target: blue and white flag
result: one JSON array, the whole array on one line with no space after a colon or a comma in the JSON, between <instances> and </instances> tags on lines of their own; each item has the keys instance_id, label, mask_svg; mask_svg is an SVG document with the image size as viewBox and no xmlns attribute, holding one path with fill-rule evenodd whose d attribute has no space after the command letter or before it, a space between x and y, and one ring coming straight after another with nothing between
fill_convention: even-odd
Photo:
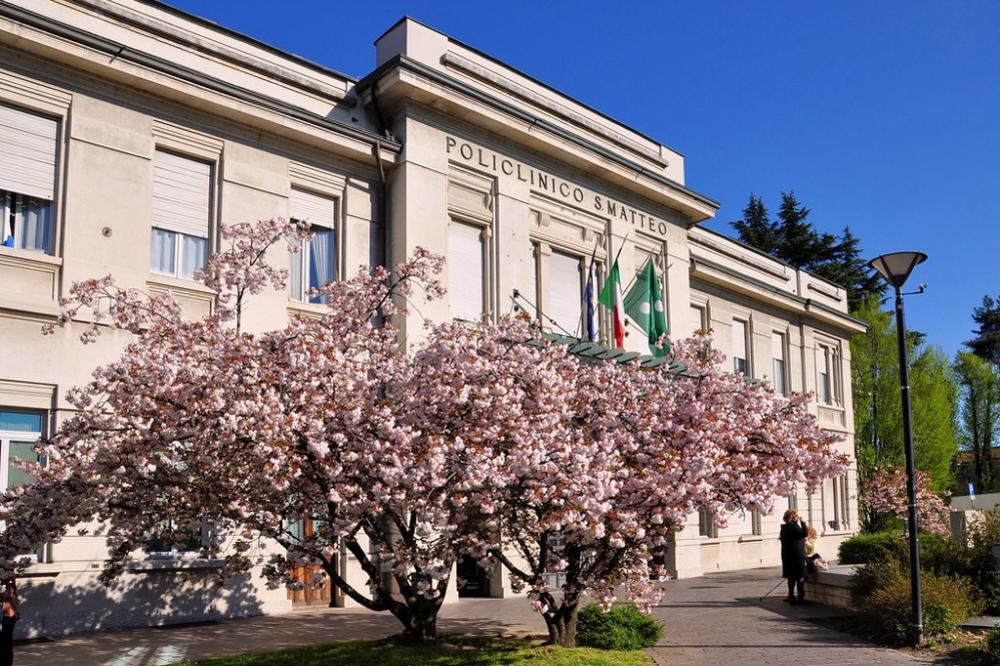
<instances>
[{"instance_id":1,"label":"blue and white flag","mask_svg":"<svg viewBox=\"0 0 1000 666\"><path fill-rule=\"evenodd\" d=\"M584 294L585 320L585 331L588 341L593 342L597 339L597 328L595 322L596 306L594 301L595 287L595 273L596 245L590 261L586 286Z\"/></svg>"}]
</instances>

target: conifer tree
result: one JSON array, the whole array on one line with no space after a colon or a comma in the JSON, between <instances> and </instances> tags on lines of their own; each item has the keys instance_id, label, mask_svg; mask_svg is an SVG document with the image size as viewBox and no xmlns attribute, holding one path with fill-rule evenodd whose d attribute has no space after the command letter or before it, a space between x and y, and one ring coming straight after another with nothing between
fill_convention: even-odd
<instances>
[{"instance_id":1,"label":"conifer tree","mask_svg":"<svg viewBox=\"0 0 1000 666\"><path fill-rule=\"evenodd\" d=\"M845 226L842 236L818 231L809 219L810 209L801 204L792 191L782 193L777 221L771 221L762 198L752 194L741 219L731 222L741 241L797 268L806 270L847 288L849 309L855 310L867 296L884 292L881 281L867 265L862 256L858 238Z\"/></svg>"},{"instance_id":2,"label":"conifer tree","mask_svg":"<svg viewBox=\"0 0 1000 666\"><path fill-rule=\"evenodd\" d=\"M974 338L966 343L975 354L1000 368L1000 296L996 300L986 294L983 298L981 306L974 308L973 319L977 325Z\"/></svg>"},{"instance_id":3,"label":"conifer tree","mask_svg":"<svg viewBox=\"0 0 1000 666\"><path fill-rule=\"evenodd\" d=\"M778 249L779 232L777 223L771 222L768 212L761 198L751 192L749 201L743 211L743 218L731 223L737 231L742 242L769 254L774 254Z\"/></svg>"}]
</instances>

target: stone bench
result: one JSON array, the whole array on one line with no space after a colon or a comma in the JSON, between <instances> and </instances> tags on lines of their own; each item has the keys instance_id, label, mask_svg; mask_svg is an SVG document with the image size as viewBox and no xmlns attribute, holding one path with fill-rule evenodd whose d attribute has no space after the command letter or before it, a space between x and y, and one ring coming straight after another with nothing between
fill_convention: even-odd
<instances>
[{"instance_id":1,"label":"stone bench","mask_svg":"<svg viewBox=\"0 0 1000 666\"><path fill-rule=\"evenodd\" d=\"M852 608L850 590L850 581L859 565L834 565L827 571L818 571L808 576L806 591L807 598L815 602L842 608Z\"/></svg>"}]
</instances>

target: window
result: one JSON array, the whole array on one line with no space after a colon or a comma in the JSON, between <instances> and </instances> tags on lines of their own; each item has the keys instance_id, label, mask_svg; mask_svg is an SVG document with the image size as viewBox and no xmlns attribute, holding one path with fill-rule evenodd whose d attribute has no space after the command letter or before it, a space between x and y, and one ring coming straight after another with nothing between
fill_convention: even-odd
<instances>
[{"instance_id":1,"label":"window","mask_svg":"<svg viewBox=\"0 0 1000 666\"><path fill-rule=\"evenodd\" d=\"M706 509L702 509L698 511L699 525L699 536L711 538L715 538L718 536L717 527L710 512Z\"/></svg>"},{"instance_id":2,"label":"window","mask_svg":"<svg viewBox=\"0 0 1000 666\"><path fill-rule=\"evenodd\" d=\"M561 589L566 581L566 575L565 571L546 571L543 575L545 583L550 589L555 590ZM560 554L565 547L566 541L565 536L560 533L550 533L546 540L551 554L556 555Z\"/></svg>"},{"instance_id":3,"label":"window","mask_svg":"<svg viewBox=\"0 0 1000 666\"><path fill-rule=\"evenodd\" d=\"M553 250L549 258L547 282L543 287L545 296L544 301L544 313L554 332L576 336L580 335L582 319L583 281L583 261L580 257Z\"/></svg>"},{"instance_id":4,"label":"window","mask_svg":"<svg viewBox=\"0 0 1000 666\"><path fill-rule=\"evenodd\" d=\"M732 351L734 372L743 374L749 376L749 327L746 321L738 320L734 320L732 328L732 342L733 346Z\"/></svg>"},{"instance_id":5,"label":"window","mask_svg":"<svg viewBox=\"0 0 1000 666\"><path fill-rule=\"evenodd\" d=\"M762 515L760 511L755 510L751 512L751 531L752 535L762 535Z\"/></svg>"},{"instance_id":6,"label":"window","mask_svg":"<svg viewBox=\"0 0 1000 666\"><path fill-rule=\"evenodd\" d=\"M309 296L310 291L332 282L336 279L337 258L335 233L336 227L336 200L306 191L292 188L289 202L289 216L293 221L309 223L312 235L310 239L303 240L298 252L290 255L290 269L289 284L290 294L293 299L315 303L326 302L326 296Z\"/></svg>"},{"instance_id":7,"label":"window","mask_svg":"<svg viewBox=\"0 0 1000 666\"><path fill-rule=\"evenodd\" d=\"M816 347L817 383L817 399L821 404L830 405L840 405L840 366L838 349L834 346L820 343Z\"/></svg>"},{"instance_id":8,"label":"window","mask_svg":"<svg viewBox=\"0 0 1000 666\"><path fill-rule=\"evenodd\" d=\"M191 279L196 271L204 267L207 258L209 229L211 214L211 192L212 164L163 151L157 150L154 156L154 176L150 266L152 271L169 276Z\"/></svg>"},{"instance_id":9,"label":"window","mask_svg":"<svg viewBox=\"0 0 1000 666\"><path fill-rule=\"evenodd\" d=\"M786 496L787 501L789 510L798 510L798 499L797 490Z\"/></svg>"},{"instance_id":10,"label":"window","mask_svg":"<svg viewBox=\"0 0 1000 666\"><path fill-rule=\"evenodd\" d=\"M447 267L448 275L448 296L451 315L456 318L479 323L485 312L485 273L483 228L478 226L457 221L450 220L448 230Z\"/></svg>"},{"instance_id":11,"label":"window","mask_svg":"<svg viewBox=\"0 0 1000 666\"><path fill-rule=\"evenodd\" d=\"M828 523L830 527L835 530L844 530L849 529L850 524L849 517L849 504L847 492L848 487L846 474L830 479L831 486L832 510L832 520Z\"/></svg>"},{"instance_id":12,"label":"window","mask_svg":"<svg viewBox=\"0 0 1000 666\"><path fill-rule=\"evenodd\" d=\"M528 292L525 296L533 309L535 310L531 313L535 318L540 320L539 314L540 295L538 290L541 253L541 247L536 243L532 243L531 250L531 265L529 271L529 277Z\"/></svg>"},{"instance_id":13,"label":"window","mask_svg":"<svg viewBox=\"0 0 1000 666\"><path fill-rule=\"evenodd\" d=\"M43 417L42 413L1 410L0 415L0 488L7 489L31 483L33 479L30 474L16 466L17 461L42 462L34 449L42 433Z\"/></svg>"},{"instance_id":14,"label":"window","mask_svg":"<svg viewBox=\"0 0 1000 666\"><path fill-rule=\"evenodd\" d=\"M0 245L52 254L53 249L53 209L58 121L4 105L0 105L0 214L2 221L0 228Z\"/></svg>"},{"instance_id":15,"label":"window","mask_svg":"<svg viewBox=\"0 0 1000 666\"><path fill-rule=\"evenodd\" d=\"M708 328L707 323L706 308L698 305L691 305L690 310L691 325L694 333L705 332Z\"/></svg>"},{"instance_id":16,"label":"window","mask_svg":"<svg viewBox=\"0 0 1000 666\"><path fill-rule=\"evenodd\" d=\"M144 549L149 555L158 556L171 556L189 552L199 551L208 538L208 521L204 519L185 525L177 525L174 521L169 519L161 521L156 527L154 532L144 544Z\"/></svg>"},{"instance_id":17,"label":"window","mask_svg":"<svg viewBox=\"0 0 1000 666\"><path fill-rule=\"evenodd\" d=\"M17 462L31 462L42 463L43 460L34 449L42 435L44 418L43 413L0 409L0 489L4 490L32 483L34 480L30 473L17 466ZM37 561L43 557L44 549L40 547L28 558ZM1 531L4 524L0 524Z\"/></svg>"},{"instance_id":18,"label":"window","mask_svg":"<svg viewBox=\"0 0 1000 666\"><path fill-rule=\"evenodd\" d=\"M787 395L788 389L786 359L786 334L775 331L772 335L771 341L772 345L773 373L773 386L775 391L782 395Z\"/></svg>"}]
</instances>

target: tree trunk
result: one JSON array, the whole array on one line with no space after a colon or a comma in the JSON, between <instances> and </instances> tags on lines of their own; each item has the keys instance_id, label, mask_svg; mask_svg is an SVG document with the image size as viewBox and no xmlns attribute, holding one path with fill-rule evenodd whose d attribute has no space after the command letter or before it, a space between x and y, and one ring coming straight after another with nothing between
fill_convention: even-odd
<instances>
[{"instance_id":1,"label":"tree trunk","mask_svg":"<svg viewBox=\"0 0 1000 666\"><path fill-rule=\"evenodd\" d=\"M566 594L556 610L543 614L549 633L549 640L552 644L564 647L576 647L577 623L579 596Z\"/></svg>"},{"instance_id":2,"label":"tree trunk","mask_svg":"<svg viewBox=\"0 0 1000 666\"><path fill-rule=\"evenodd\" d=\"M401 638L406 642L416 643L436 640L437 636L436 629L436 619L441 604L435 600L429 600L410 605L399 604L398 608L392 610L395 617L403 624L404 630Z\"/></svg>"}]
</instances>

